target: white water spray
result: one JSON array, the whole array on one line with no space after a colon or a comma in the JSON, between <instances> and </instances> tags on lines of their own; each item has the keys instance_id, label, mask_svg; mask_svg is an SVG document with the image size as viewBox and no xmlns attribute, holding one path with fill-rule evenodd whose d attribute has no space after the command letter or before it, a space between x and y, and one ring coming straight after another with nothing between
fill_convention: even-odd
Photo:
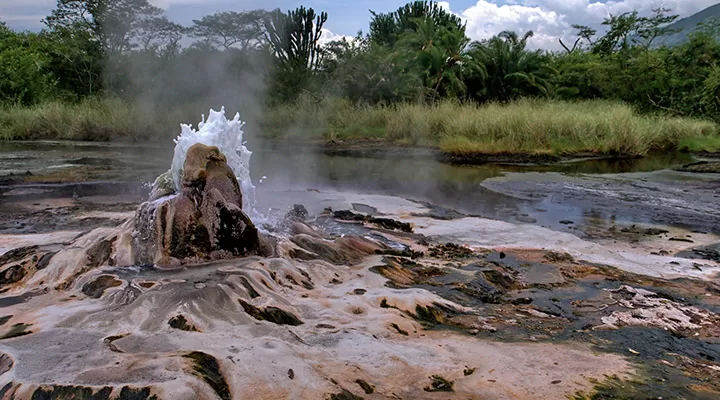
<instances>
[{"instance_id":1,"label":"white water spray","mask_svg":"<svg viewBox=\"0 0 720 400\"><path fill-rule=\"evenodd\" d=\"M180 191L184 162L188 149L195 144L199 143L209 146L216 146L226 156L228 166L233 170L239 182L243 196L243 209L250 215L255 214L255 189L250 176L250 158L252 154L244 145L242 128L245 123L241 120L238 112L231 121L225 117L225 110L223 106L219 112L210 109L207 121L203 115L202 120L198 125L198 130L194 130L191 125L181 124L181 134L173 141L176 143L171 169L172 180L176 191Z\"/></svg>"}]
</instances>

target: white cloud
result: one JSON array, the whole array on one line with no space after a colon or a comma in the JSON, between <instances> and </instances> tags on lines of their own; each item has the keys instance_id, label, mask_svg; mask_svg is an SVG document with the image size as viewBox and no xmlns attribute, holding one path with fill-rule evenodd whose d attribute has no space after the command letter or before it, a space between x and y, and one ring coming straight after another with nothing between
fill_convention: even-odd
<instances>
[{"instance_id":1,"label":"white cloud","mask_svg":"<svg viewBox=\"0 0 720 400\"><path fill-rule=\"evenodd\" d=\"M219 1L220 0L148 0L149 3L155 6L163 9L167 9L173 5L190 5L194 4L203 5L210 5Z\"/></svg>"},{"instance_id":2,"label":"white cloud","mask_svg":"<svg viewBox=\"0 0 720 400\"><path fill-rule=\"evenodd\" d=\"M504 30L514 30L521 34L532 29L536 35L530 40L530 46L536 48L559 49L558 39L563 38L568 42L574 41L574 30L570 25L577 24L589 25L600 30L602 20L609 15L635 10L644 15L648 15L652 8L661 5L671 9L682 17L688 16L716 3L719 0L610 0L603 2L605 0L477 0L475 4L464 9L452 6L459 0L446 0L438 2L443 9L451 10L467 21L467 33L470 38L477 40L488 38ZM57 0L0 0L0 20L6 20L14 29L25 29L38 30L42 28L41 20L54 6ZM170 13L171 18L181 17L186 19L185 23L189 23L189 18L199 18L204 14L227 9L250 9L270 6L269 1L251 0L234 1L228 0L148 0L153 4L164 9L172 8L173 5L197 5L187 10L183 9L183 15ZM351 34L358 29L367 29L368 15L364 13L356 13L342 25L345 33ZM324 29L321 41L325 43L346 37ZM306 4L322 10L327 2L323 0L306 0ZM388 10L399 3L388 2ZM336 14L331 13L330 20L334 20ZM342 29L335 26L336 31Z\"/></svg>"},{"instance_id":3,"label":"white cloud","mask_svg":"<svg viewBox=\"0 0 720 400\"><path fill-rule=\"evenodd\" d=\"M660 5L671 9L682 17L688 16L714 4L718 0L632 0L599 2L595 0L527 0L507 1L479 0L476 4L462 11L453 10L467 22L467 34L471 39L478 40L489 38L504 30L513 30L522 34L530 29L536 33L529 43L530 48L561 49L558 39L573 41L575 37L572 24L589 25L601 31L603 19L611 14L617 14L637 10L642 15L648 15L652 9Z\"/></svg>"},{"instance_id":4,"label":"white cloud","mask_svg":"<svg viewBox=\"0 0 720 400\"><path fill-rule=\"evenodd\" d=\"M351 42L355 39L354 37L345 35L336 34L325 28L321 28L321 35L319 41L318 41L321 46L323 46L330 42L335 41L343 40L344 39Z\"/></svg>"},{"instance_id":5,"label":"white cloud","mask_svg":"<svg viewBox=\"0 0 720 400\"><path fill-rule=\"evenodd\" d=\"M446 1L438 1L438 5L443 9L449 11L451 10L450 5L450 3Z\"/></svg>"}]
</instances>

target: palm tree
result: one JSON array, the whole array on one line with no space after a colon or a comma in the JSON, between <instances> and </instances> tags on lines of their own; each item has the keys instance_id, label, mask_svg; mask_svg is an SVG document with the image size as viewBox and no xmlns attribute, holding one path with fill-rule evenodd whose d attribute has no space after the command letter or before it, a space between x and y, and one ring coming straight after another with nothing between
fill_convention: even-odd
<instances>
[{"instance_id":1,"label":"palm tree","mask_svg":"<svg viewBox=\"0 0 720 400\"><path fill-rule=\"evenodd\" d=\"M434 100L443 96L459 97L466 93L466 88L463 76L468 69L477 69L477 73L482 74L483 70L473 63L466 51L468 45L470 41L465 34L464 26L459 29L438 24L431 18L419 18L414 21L417 29L403 34L398 42L398 47L411 52L412 61L411 68L422 76L430 98Z\"/></svg>"},{"instance_id":2,"label":"palm tree","mask_svg":"<svg viewBox=\"0 0 720 400\"><path fill-rule=\"evenodd\" d=\"M555 72L549 65L547 57L540 51L530 51L526 50L527 41L533 36L533 32L529 31L520 38L516 32L504 31L489 40L474 42L470 45L469 55L476 64L484 66L487 75L468 79L472 84L469 89L472 95L481 100L497 100L505 102L527 95L541 95L546 97L550 95L551 79Z\"/></svg>"}]
</instances>

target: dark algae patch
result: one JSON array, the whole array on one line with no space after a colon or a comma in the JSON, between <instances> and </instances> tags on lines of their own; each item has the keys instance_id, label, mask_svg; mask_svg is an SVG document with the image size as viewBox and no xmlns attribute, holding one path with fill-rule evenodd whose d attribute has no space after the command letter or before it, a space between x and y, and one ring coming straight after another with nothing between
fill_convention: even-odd
<instances>
[{"instance_id":1,"label":"dark algae patch","mask_svg":"<svg viewBox=\"0 0 720 400\"><path fill-rule=\"evenodd\" d=\"M342 392L330 395L330 399L333 400L363 400L363 397L358 396L349 391L345 389L342 389Z\"/></svg>"},{"instance_id":2,"label":"dark algae patch","mask_svg":"<svg viewBox=\"0 0 720 400\"><path fill-rule=\"evenodd\" d=\"M58 253L56 252L48 252L50 253L43 254L39 259L37 263L36 268L38 270L42 270L46 268L49 264L52 258L53 257Z\"/></svg>"},{"instance_id":3,"label":"dark algae patch","mask_svg":"<svg viewBox=\"0 0 720 400\"><path fill-rule=\"evenodd\" d=\"M254 318L258 320L271 322L280 325L285 325L298 326L304 323L295 315L279 308L270 306L263 308L256 307L238 298L238 300L245 312Z\"/></svg>"},{"instance_id":4,"label":"dark algae patch","mask_svg":"<svg viewBox=\"0 0 720 400\"><path fill-rule=\"evenodd\" d=\"M88 296L97 299L101 297L107 289L118 286L122 285L122 281L117 280L116 278L110 275L102 275L93 281L85 284L82 288L82 292Z\"/></svg>"},{"instance_id":5,"label":"dark algae patch","mask_svg":"<svg viewBox=\"0 0 720 400\"><path fill-rule=\"evenodd\" d=\"M27 273L22 265L18 264L10 267L6 269L0 273L0 285L6 285L16 283L20 281L25 277Z\"/></svg>"},{"instance_id":6,"label":"dark algae patch","mask_svg":"<svg viewBox=\"0 0 720 400\"><path fill-rule=\"evenodd\" d=\"M370 270L383 276L389 279L392 285L398 288L403 287L407 287L411 285L417 285L431 282L432 278L446 274L446 272L434 266L426 266L407 258L397 257L385 257L383 260L385 264L372 267Z\"/></svg>"},{"instance_id":7,"label":"dark algae patch","mask_svg":"<svg viewBox=\"0 0 720 400\"><path fill-rule=\"evenodd\" d=\"M111 397L114 388L108 387L96 388L84 386L43 386L34 390L31 400L133 400L158 400L157 396L153 395L149 387L141 388L135 388L127 386L123 387L118 396Z\"/></svg>"},{"instance_id":8,"label":"dark algae patch","mask_svg":"<svg viewBox=\"0 0 720 400\"><path fill-rule=\"evenodd\" d=\"M123 334L119 335L115 335L107 337L103 340L103 343L112 351L118 353L124 353L124 351L123 351L116 346L113 342L117 340L121 339L127 336L127 334Z\"/></svg>"},{"instance_id":9,"label":"dark algae patch","mask_svg":"<svg viewBox=\"0 0 720 400\"><path fill-rule=\"evenodd\" d=\"M432 381L430 385L423 389L427 392L453 392L454 382L446 379L438 375L434 375L430 377L431 381Z\"/></svg>"},{"instance_id":10,"label":"dark algae patch","mask_svg":"<svg viewBox=\"0 0 720 400\"><path fill-rule=\"evenodd\" d=\"M104 240L94 245L87 251L88 257L88 266L93 267L97 267L109 261L111 256L112 252L113 245L117 238L113 238L109 240Z\"/></svg>"},{"instance_id":11,"label":"dark algae patch","mask_svg":"<svg viewBox=\"0 0 720 400\"><path fill-rule=\"evenodd\" d=\"M720 343L714 343L689 337L683 337L675 333L656 328L628 327L614 331L595 331L586 340L596 342L599 350L629 355L638 370L638 375L628 380L623 380L617 377L612 377L602 382L597 382L596 387L589 393L579 395L578 399L633 398L696 399L717 399L720 394Z\"/></svg>"},{"instance_id":12,"label":"dark algae patch","mask_svg":"<svg viewBox=\"0 0 720 400\"><path fill-rule=\"evenodd\" d=\"M29 246L25 247L22 247L11 250L0 256L0 266L12 262L17 262L32 254L38 250L39 246Z\"/></svg>"},{"instance_id":13,"label":"dark algae patch","mask_svg":"<svg viewBox=\"0 0 720 400\"><path fill-rule=\"evenodd\" d=\"M82 399L110 400L111 387L104 387L96 392L91 387L75 386L52 386L50 387L40 387L34 391L31 400L38 400Z\"/></svg>"},{"instance_id":14,"label":"dark algae patch","mask_svg":"<svg viewBox=\"0 0 720 400\"><path fill-rule=\"evenodd\" d=\"M158 400L157 396L151 395L151 391L149 387L141 388L134 388L126 386L122 388L120 393L116 400Z\"/></svg>"},{"instance_id":15,"label":"dark algae patch","mask_svg":"<svg viewBox=\"0 0 720 400\"><path fill-rule=\"evenodd\" d=\"M10 330L1 337L0 336L0 340L23 336L31 334L33 332L27 329L32 325L29 324L19 323L12 326Z\"/></svg>"},{"instance_id":16,"label":"dark algae patch","mask_svg":"<svg viewBox=\"0 0 720 400\"><path fill-rule=\"evenodd\" d=\"M392 230L396 230L408 233L412 233L413 231L411 224L401 222L387 218L380 218L369 215L361 214L347 210L333 211L333 218L345 221L350 221L367 223L372 224L384 229Z\"/></svg>"},{"instance_id":17,"label":"dark algae patch","mask_svg":"<svg viewBox=\"0 0 720 400\"><path fill-rule=\"evenodd\" d=\"M216 358L205 353L195 351L182 356L192 361L194 372L208 384L222 400L231 400L231 396L229 387L221 371Z\"/></svg>"},{"instance_id":18,"label":"dark algae patch","mask_svg":"<svg viewBox=\"0 0 720 400\"><path fill-rule=\"evenodd\" d=\"M405 336L408 336L409 334L408 332L400 328L396 323L392 323L390 326L397 332Z\"/></svg>"},{"instance_id":19,"label":"dark algae patch","mask_svg":"<svg viewBox=\"0 0 720 400\"><path fill-rule=\"evenodd\" d=\"M475 254L473 250L467 247L455 244L456 243L447 243L445 244L433 246L428 250L428 254L432 257L449 260L459 259L463 259L473 257Z\"/></svg>"},{"instance_id":20,"label":"dark algae patch","mask_svg":"<svg viewBox=\"0 0 720 400\"><path fill-rule=\"evenodd\" d=\"M245 277L240 277L240 281L243 286L248 292L248 294L251 298L255 298L260 297L260 295Z\"/></svg>"},{"instance_id":21,"label":"dark algae patch","mask_svg":"<svg viewBox=\"0 0 720 400\"><path fill-rule=\"evenodd\" d=\"M375 388L374 386L365 381L361 379L358 379L354 382L356 383L361 387L366 394L371 394L374 392Z\"/></svg>"},{"instance_id":22,"label":"dark algae patch","mask_svg":"<svg viewBox=\"0 0 720 400\"><path fill-rule=\"evenodd\" d=\"M189 323L185 316L181 314L173 317L168 321L169 326L172 328L185 331L193 332L197 332L199 330L195 326Z\"/></svg>"},{"instance_id":23,"label":"dark algae patch","mask_svg":"<svg viewBox=\"0 0 720 400\"><path fill-rule=\"evenodd\" d=\"M458 315L458 311L443 305L435 303L435 304L427 306L416 305L414 318L427 327L433 327L437 325L445 324L449 318Z\"/></svg>"},{"instance_id":24,"label":"dark algae patch","mask_svg":"<svg viewBox=\"0 0 720 400\"><path fill-rule=\"evenodd\" d=\"M12 358L8 355L4 353L0 353L0 376L11 370L14 365L14 362ZM3 397L1 396L0 396L1 399Z\"/></svg>"},{"instance_id":25,"label":"dark algae patch","mask_svg":"<svg viewBox=\"0 0 720 400\"><path fill-rule=\"evenodd\" d=\"M610 376L601 381L590 379L590 382L595 385L593 389L587 392L578 392L569 398L572 400L590 400L623 399L631 400L638 399L685 399L708 400L715 400L720 396L720 392L713 390L709 390L690 384L685 388L674 390L664 387L667 383L676 383L667 381L675 377L667 375L650 378L633 378L625 380L617 376Z\"/></svg>"}]
</instances>

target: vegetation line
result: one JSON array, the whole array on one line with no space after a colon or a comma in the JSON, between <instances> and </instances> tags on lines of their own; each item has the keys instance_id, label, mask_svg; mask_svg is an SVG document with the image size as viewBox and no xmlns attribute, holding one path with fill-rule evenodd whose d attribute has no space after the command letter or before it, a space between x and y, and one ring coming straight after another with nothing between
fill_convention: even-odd
<instances>
[{"instance_id":1,"label":"vegetation line","mask_svg":"<svg viewBox=\"0 0 720 400\"><path fill-rule=\"evenodd\" d=\"M326 99L319 103L310 97L303 97L293 103L274 107L254 115L248 130L251 135L264 138L318 141L362 140L366 139L385 140L399 144L431 146L450 154L462 156L477 154L541 154L562 155L582 153L593 153L627 155L644 155L650 152L686 147L692 150L718 147L718 125L708 121L662 116L642 116L625 104L607 101L575 102L523 99L506 104L492 103L481 106L450 101L439 102L431 105L406 103L371 106L359 106L345 99ZM173 108L164 113L147 105L131 105L123 100L101 99L88 99L78 104L52 102L30 107L15 107L0 115L0 131L3 139L52 139L146 141L155 139L168 140L178 134L179 123L197 120L203 106L192 104Z\"/></svg>"},{"instance_id":2,"label":"vegetation line","mask_svg":"<svg viewBox=\"0 0 720 400\"><path fill-rule=\"evenodd\" d=\"M560 42L556 50L533 49L533 32L501 32L489 39L472 41L463 20L434 1L413 1L388 13L369 12L369 31L352 39L322 42L323 25L333 16L302 6L286 12L272 10L222 11L207 15L185 27L169 20L164 11L145 0L58 0L40 32L15 32L0 20L0 139L165 140L176 135L180 123L194 122L208 108L224 104L248 121L249 136L330 140L346 138L377 139L432 146L458 156L477 154L564 154L584 152L631 155L684 147L694 151L720 151L720 137L714 124L720 121L720 16L691 23L679 21L669 8L657 7L645 16L635 11L610 16L595 26L574 25L577 38ZM708 14L720 10L710 6Z\"/></svg>"}]
</instances>

